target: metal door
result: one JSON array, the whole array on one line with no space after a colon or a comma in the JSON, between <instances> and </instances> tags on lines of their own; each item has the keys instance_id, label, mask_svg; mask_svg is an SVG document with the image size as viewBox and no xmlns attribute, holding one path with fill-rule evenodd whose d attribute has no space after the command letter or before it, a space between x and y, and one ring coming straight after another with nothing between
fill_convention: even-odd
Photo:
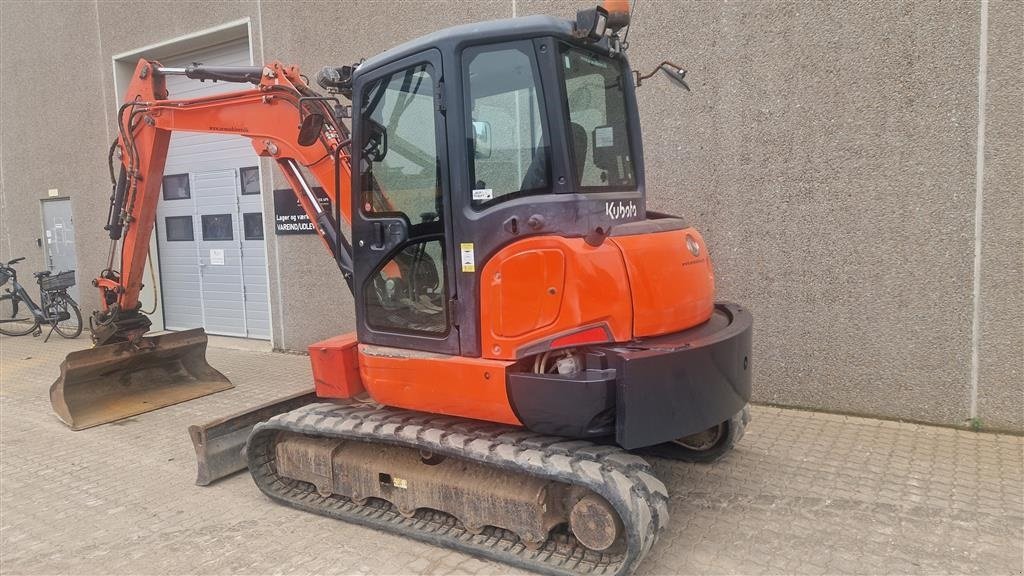
<instances>
[{"instance_id":1,"label":"metal door","mask_svg":"<svg viewBox=\"0 0 1024 576\"><path fill-rule=\"evenodd\" d=\"M248 139L232 135L173 133L171 138L157 220L161 292L166 328L174 330L203 326L209 333L264 339L270 338L270 319L258 160ZM185 66L193 62L223 66L250 65L247 41L241 40L163 60L166 66ZM200 82L181 77L167 77L167 87L171 97L199 97L240 88L237 84Z\"/></svg>"},{"instance_id":2,"label":"metal door","mask_svg":"<svg viewBox=\"0 0 1024 576\"><path fill-rule=\"evenodd\" d=\"M198 264L200 271L204 324L209 333L238 336L246 336L244 301L244 281L242 275L240 227L238 217L235 171L212 171L194 174L194 197L196 205Z\"/></svg>"},{"instance_id":3,"label":"metal door","mask_svg":"<svg viewBox=\"0 0 1024 576\"><path fill-rule=\"evenodd\" d=\"M44 233L43 248L47 269L53 272L76 270L77 264L74 234L74 224L70 199L60 199L43 201L42 206ZM68 291L77 302L80 297L77 284Z\"/></svg>"}]
</instances>

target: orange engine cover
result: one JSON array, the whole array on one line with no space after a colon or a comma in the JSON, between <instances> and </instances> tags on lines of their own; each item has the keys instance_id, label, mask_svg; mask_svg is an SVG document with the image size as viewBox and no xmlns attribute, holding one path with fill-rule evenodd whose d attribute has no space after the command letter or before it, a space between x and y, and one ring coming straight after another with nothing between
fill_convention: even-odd
<instances>
[{"instance_id":1,"label":"orange engine cover","mask_svg":"<svg viewBox=\"0 0 1024 576\"><path fill-rule=\"evenodd\" d=\"M609 239L621 249L627 270L632 301L634 338L650 337L684 330L704 322L710 318L714 307L714 274L701 236L693 227L688 229L636 235L613 237Z\"/></svg>"},{"instance_id":2,"label":"orange engine cover","mask_svg":"<svg viewBox=\"0 0 1024 576\"><path fill-rule=\"evenodd\" d=\"M493 297L497 312L495 319L494 332L497 336L514 338L551 325L557 318L560 310L565 281L565 256L561 250L554 248L536 248L517 253L501 261L497 267Z\"/></svg>"},{"instance_id":3,"label":"orange engine cover","mask_svg":"<svg viewBox=\"0 0 1024 576\"><path fill-rule=\"evenodd\" d=\"M582 239L551 236L529 237L506 246L486 262L481 273L481 335L482 353L485 358L513 360L546 348L582 342L622 342L684 330L704 322L711 316L714 305L714 276L701 235L693 228L611 237L598 246L591 246Z\"/></svg>"},{"instance_id":4,"label":"orange engine cover","mask_svg":"<svg viewBox=\"0 0 1024 576\"><path fill-rule=\"evenodd\" d=\"M552 236L538 236L523 239L505 247L488 260L482 270L481 285L481 333L482 355L487 358L510 360L525 356L529 345L572 333L587 326L604 325L614 341L629 341L632 330L631 301L625 265L617 245L607 242L595 247L587 244L583 239Z\"/></svg>"}]
</instances>

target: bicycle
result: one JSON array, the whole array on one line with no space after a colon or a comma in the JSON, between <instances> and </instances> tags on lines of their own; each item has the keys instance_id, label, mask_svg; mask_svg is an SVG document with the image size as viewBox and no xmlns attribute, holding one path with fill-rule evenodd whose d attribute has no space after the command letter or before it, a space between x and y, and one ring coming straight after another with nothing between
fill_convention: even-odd
<instances>
[{"instance_id":1,"label":"bicycle","mask_svg":"<svg viewBox=\"0 0 1024 576\"><path fill-rule=\"evenodd\" d=\"M40 305L36 304L26 290L17 280L17 273L12 266L26 258L20 257L0 265L0 286L4 286L9 280L13 283L0 298L0 334L12 336L21 336L31 333L36 337L42 334L42 325L50 325L50 330L43 342L47 341L54 331L66 338L71 339L79 336L83 329L82 316L77 304L66 290L75 285L75 274L73 270L53 274L49 271L33 273L40 287Z\"/></svg>"}]
</instances>

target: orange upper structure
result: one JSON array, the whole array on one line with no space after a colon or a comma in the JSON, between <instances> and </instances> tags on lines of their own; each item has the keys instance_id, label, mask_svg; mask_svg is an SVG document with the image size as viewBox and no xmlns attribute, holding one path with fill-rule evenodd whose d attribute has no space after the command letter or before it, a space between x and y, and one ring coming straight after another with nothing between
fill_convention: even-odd
<instances>
[{"instance_id":1,"label":"orange upper structure","mask_svg":"<svg viewBox=\"0 0 1024 576\"><path fill-rule=\"evenodd\" d=\"M621 342L684 330L706 321L711 316L714 300L714 276L700 234L692 228L681 230L612 237L598 246L592 246L583 239L548 236L531 237L508 245L487 262L483 269L481 287L481 335L483 357L512 360L548 349L588 343Z\"/></svg>"}]
</instances>

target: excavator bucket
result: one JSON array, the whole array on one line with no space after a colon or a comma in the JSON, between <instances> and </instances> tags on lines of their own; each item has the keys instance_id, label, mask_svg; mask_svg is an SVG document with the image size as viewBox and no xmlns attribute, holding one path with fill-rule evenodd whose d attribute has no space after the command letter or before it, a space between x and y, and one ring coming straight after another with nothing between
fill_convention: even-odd
<instances>
[{"instance_id":1,"label":"excavator bucket","mask_svg":"<svg viewBox=\"0 0 1024 576\"><path fill-rule=\"evenodd\" d=\"M202 328L144 338L137 343L123 342L70 353L62 363L60 376L50 389L51 404L58 417L73 430L79 430L122 419L232 388L234 384L206 362L207 335Z\"/></svg>"}]
</instances>

